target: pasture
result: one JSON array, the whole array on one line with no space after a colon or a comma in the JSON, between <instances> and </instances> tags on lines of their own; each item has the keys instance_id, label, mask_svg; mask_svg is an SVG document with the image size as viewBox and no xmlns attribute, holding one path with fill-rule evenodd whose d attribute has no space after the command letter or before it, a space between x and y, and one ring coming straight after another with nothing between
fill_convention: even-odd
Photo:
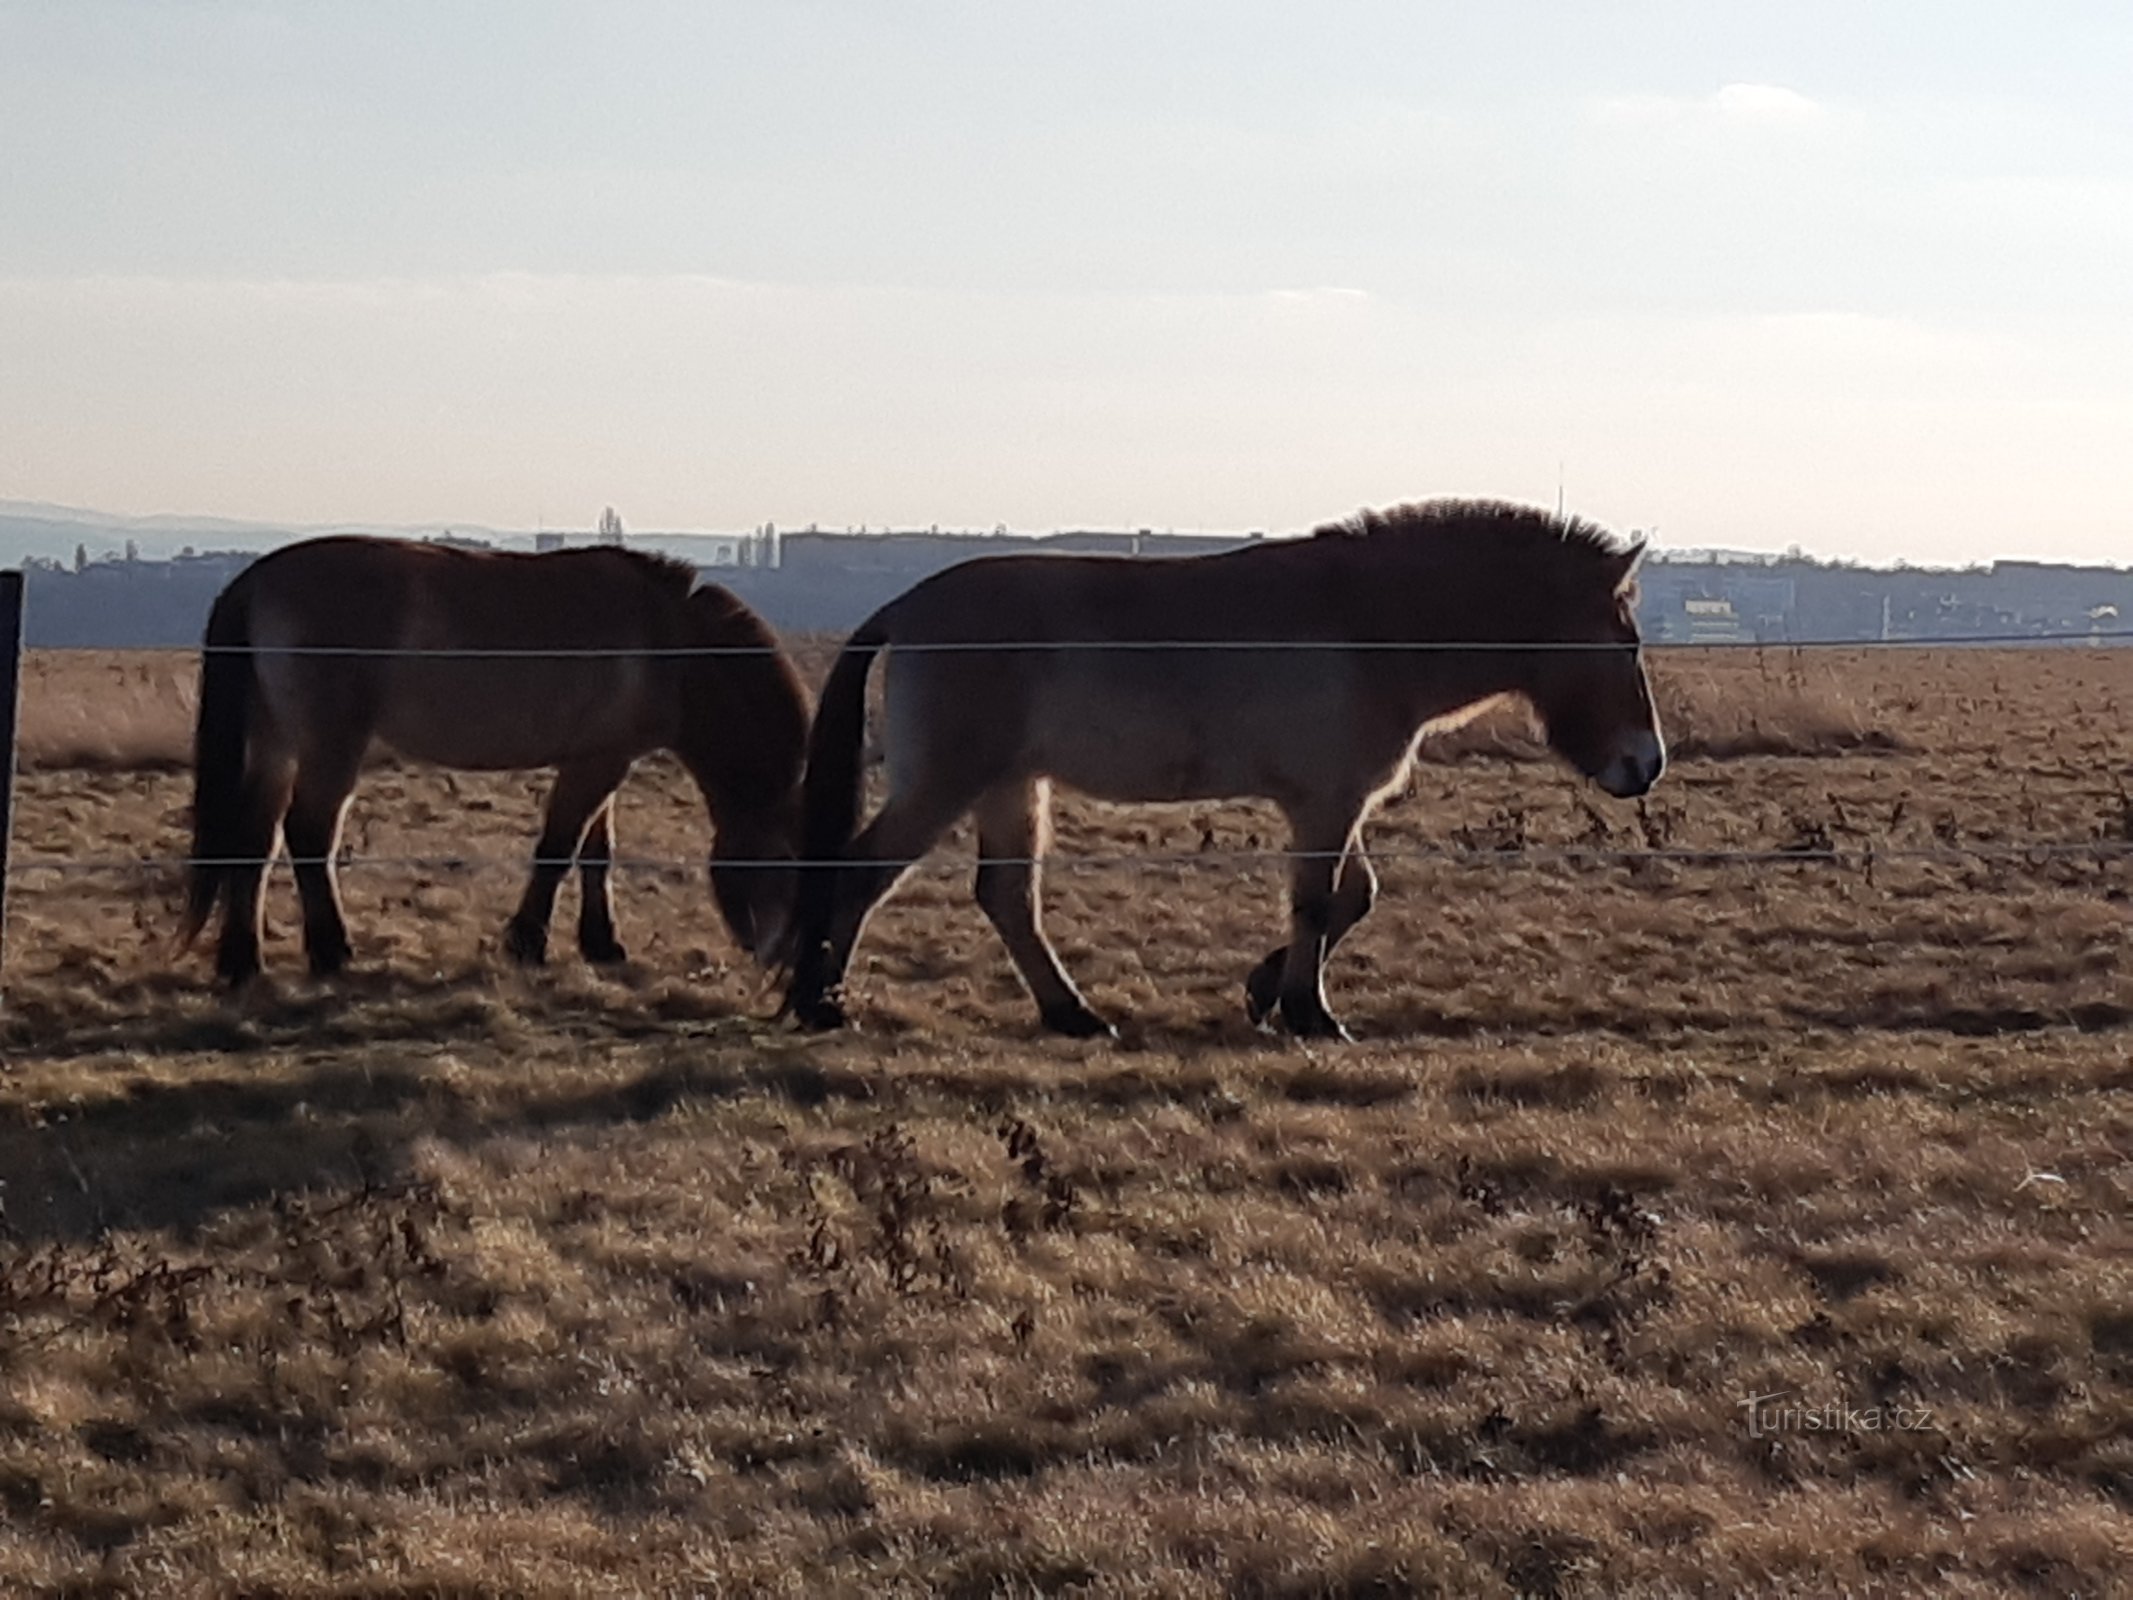
<instances>
[{"instance_id":1,"label":"pasture","mask_svg":"<svg viewBox=\"0 0 2133 1600\"><path fill-rule=\"evenodd\" d=\"M271 887L266 987L236 1002L211 992L206 954L177 957L175 869L17 870L0 1029L0 1591L84 1594L1608 1594L2112 1592L2133 1559L2133 859L2009 849L2030 840L2133 843L2133 651L1655 652L1675 766L1641 808L1607 800L1536 754L1515 720L1465 729L1374 826L1385 894L1330 966L1328 992L1362 1043L1306 1048L1246 1025L1240 983L1281 922L1273 821L1250 806L1062 811L1048 920L1069 969L1124 1037L1101 1045L1043 1037L970 893L968 829L879 912L852 974L853 1033L789 1033L709 907L702 808L677 767L640 767L618 806L617 905L629 966L591 971L560 936L546 970L519 972L498 951L545 780L382 767L366 777L352 821L344 882L356 967L327 985L304 978L286 872ZM182 855L191 662L175 656L39 656L28 665L17 863ZM1569 847L1668 851L1666 858L1572 860Z\"/></svg>"}]
</instances>

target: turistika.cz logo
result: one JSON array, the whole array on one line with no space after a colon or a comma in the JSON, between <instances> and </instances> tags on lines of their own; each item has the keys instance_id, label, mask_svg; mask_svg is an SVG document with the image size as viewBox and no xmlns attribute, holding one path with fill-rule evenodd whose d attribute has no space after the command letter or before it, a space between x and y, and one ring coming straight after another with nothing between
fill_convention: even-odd
<instances>
[{"instance_id":1,"label":"turistika.cz logo","mask_svg":"<svg viewBox=\"0 0 2133 1600\"><path fill-rule=\"evenodd\" d=\"M1798 1391L1782 1391L1744 1399L1740 1404L1746 1414L1750 1438L1758 1439L1779 1433L1857 1433L1919 1431L1933 1426L1930 1409L1918 1404L1860 1405L1839 1401L1812 1404L1792 1399Z\"/></svg>"}]
</instances>

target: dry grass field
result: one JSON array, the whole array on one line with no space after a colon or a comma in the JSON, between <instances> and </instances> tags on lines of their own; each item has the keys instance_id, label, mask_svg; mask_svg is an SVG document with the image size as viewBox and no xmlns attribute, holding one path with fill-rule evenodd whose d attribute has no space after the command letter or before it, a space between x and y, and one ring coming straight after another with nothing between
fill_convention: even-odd
<instances>
[{"instance_id":1,"label":"dry grass field","mask_svg":"<svg viewBox=\"0 0 2133 1600\"><path fill-rule=\"evenodd\" d=\"M515 972L496 953L541 783L380 766L358 797L353 849L417 863L347 873L360 971L330 986L303 978L289 883L275 882L269 984L232 1002L171 947L176 873L162 867L48 873L30 862L169 858L185 848L188 663L176 657L38 657L28 680L0 1052L0 1593L390 1596L778 1594L1565 1595L2122 1593L2133 1564L2133 861L2007 846L2133 840L2133 652L1661 652L1653 664L1679 759L1641 811L1583 790L1509 722L1467 730L1377 825L1386 894L1332 966L1330 996L1363 1043L1305 1050L1246 1025L1240 979L1278 932L1278 870L1228 855L1280 842L1252 807L1064 812L1050 919L1069 965L1124 1038L1101 1046L1044 1038L969 894L965 837L884 909L854 971L855 1033L821 1040L783 1032L708 908L702 818L674 772L648 766L623 795L621 847L650 861L617 884L627 967L594 973L572 954L567 891L549 968ZM1667 849L1667 860L1565 859L1566 846ZM1426 849L1550 851L1520 860L1429 859Z\"/></svg>"}]
</instances>

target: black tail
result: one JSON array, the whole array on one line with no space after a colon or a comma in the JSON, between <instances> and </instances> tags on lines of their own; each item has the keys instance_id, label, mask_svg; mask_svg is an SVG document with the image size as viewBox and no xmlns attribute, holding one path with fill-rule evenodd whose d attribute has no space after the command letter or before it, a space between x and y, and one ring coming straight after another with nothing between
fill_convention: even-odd
<instances>
[{"instance_id":1,"label":"black tail","mask_svg":"<svg viewBox=\"0 0 2133 1600\"><path fill-rule=\"evenodd\" d=\"M250 640L247 589L240 580L222 591L211 612L204 641L194 751L193 837L182 936L189 946L210 920L229 883L231 861L247 847L243 831L248 740L254 680L254 660L246 649Z\"/></svg>"},{"instance_id":2,"label":"black tail","mask_svg":"<svg viewBox=\"0 0 2133 1600\"><path fill-rule=\"evenodd\" d=\"M833 864L845 858L856 833L863 794L863 748L866 712L865 689L873 661L888 640L881 613L877 613L850 636L833 666L819 698L809 740L802 805L802 857L793 937L790 946L797 964L787 1006L821 984L820 964L836 902L838 870Z\"/></svg>"}]
</instances>

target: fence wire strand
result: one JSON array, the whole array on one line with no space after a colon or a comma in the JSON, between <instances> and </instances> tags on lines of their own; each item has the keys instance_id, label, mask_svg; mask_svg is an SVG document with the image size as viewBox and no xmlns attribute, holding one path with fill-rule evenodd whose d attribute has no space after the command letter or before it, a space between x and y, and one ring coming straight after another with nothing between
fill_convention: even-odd
<instances>
[{"instance_id":1,"label":"fence wire strand","mask_svg":"<svg viewBox=\"0 0 2133 1600\"><path fill-rule=\"evenodd\" d=\"M2118 860L2133 854L2133 838L2091 840L1986 841L1915 846L1816 842L1749 849L1678 847L1629 848L1597 844L1492 848L1454 845L1366 848L1359 852L1376 864L1403 860L1501 866L1666 863L1697 866L1989 861ZM1172 638L1156 640L952 640L890 644L891 653L1209 652L1245 653L1620 652L1629 646L1607 641L1350 640ZM794 647L778 644L629 647L477 647L455 648L247 644L158 648L158 653L473 661L746 657L793 653ZM2133 627L2058 634L1987 634L1953 638L1645 640L1642 651L1794 651L2074 646L2133 640ZM963 865L1042 866L1062 872L1137 867L1236 865L1342 858L1347 852L1215 848L1114 854L963 858ZM196 866L269 869L291 858L277 856L197 860L186 856L34 857L9 862L5 878L184 871ZM332 859L336 869L459 872L573 868L579 861L466 854L375 856L343 852ZM615 873L638 874L701 870L704 858L624 858L605 863ZM735 860L721 866L825 868L853 864L841 861ZM924 857L869 865L948 866L951 858L933 851ZM58 646L39 653L91 653L87 647ZM834 650L835 640L827 640L798 650Z\"/></svg>"},{"instance_id":2,"label":"fence wire strand","mask_svg":"<svg viewBox=\"0 0 2133 1600\"><path fill-rule=\"evenodd\" d=\"M1557 652L1616 652L1626 647L1617 641L1517 640L1362 640L1171 638L1164 639L942 640L888 644L889 651L919 654L1093 652L1304 652L1308 653ZM786 644L695 645L630 647L599 646L459 647L299 645L246 643L142 648L209 655L450 660L586 659L645 659L761 656L792 652ZM1643 640L1644 650L1853 650L2090 645L2133 640L2133 627L2074 633L1998 633L1939 638ZM48 649L89 651L89 647L58 646Z\"/></svg>"},{"instance_id":3,"label":"fence wire strand","mask_svg":"<svg viewBox=\"0 0 2133 1600\"><path fill-rule=\"evenodd\" d=\"M1927 846L1822 844L1739 849L1681 846L1636 848L1578 844L1495 848L1461 845L1368 847L1355 851L1376 865L1402 860L1492 866L1668 864L1694 866L1833 864L1850 866L1902 862L2012 861L2040 865L2053 860L2119 860L2133 857L2133 840L1985 841ZM897 860L846 858L829 860L719 859L720 868L823 870L852 866L1037 867L1068 871L1146 867L1230 866L1344 859L1352 852L1221 848L1083 855L1061 852L1044 856L952 856L946 851ZM323 858L270 857L201 858L181 857L33 858L11 864L9 875L81 875L186 871L194 867L229 869L321 864ZM346 853L331 859L336 870L464 872L529 871L540 867L566 871L585 864L576 858L511 857L466 854L390 856ZM622 874L670 874L703 871L707 857L618 857L597 865Z\"/></svg>"}]
</instances>

